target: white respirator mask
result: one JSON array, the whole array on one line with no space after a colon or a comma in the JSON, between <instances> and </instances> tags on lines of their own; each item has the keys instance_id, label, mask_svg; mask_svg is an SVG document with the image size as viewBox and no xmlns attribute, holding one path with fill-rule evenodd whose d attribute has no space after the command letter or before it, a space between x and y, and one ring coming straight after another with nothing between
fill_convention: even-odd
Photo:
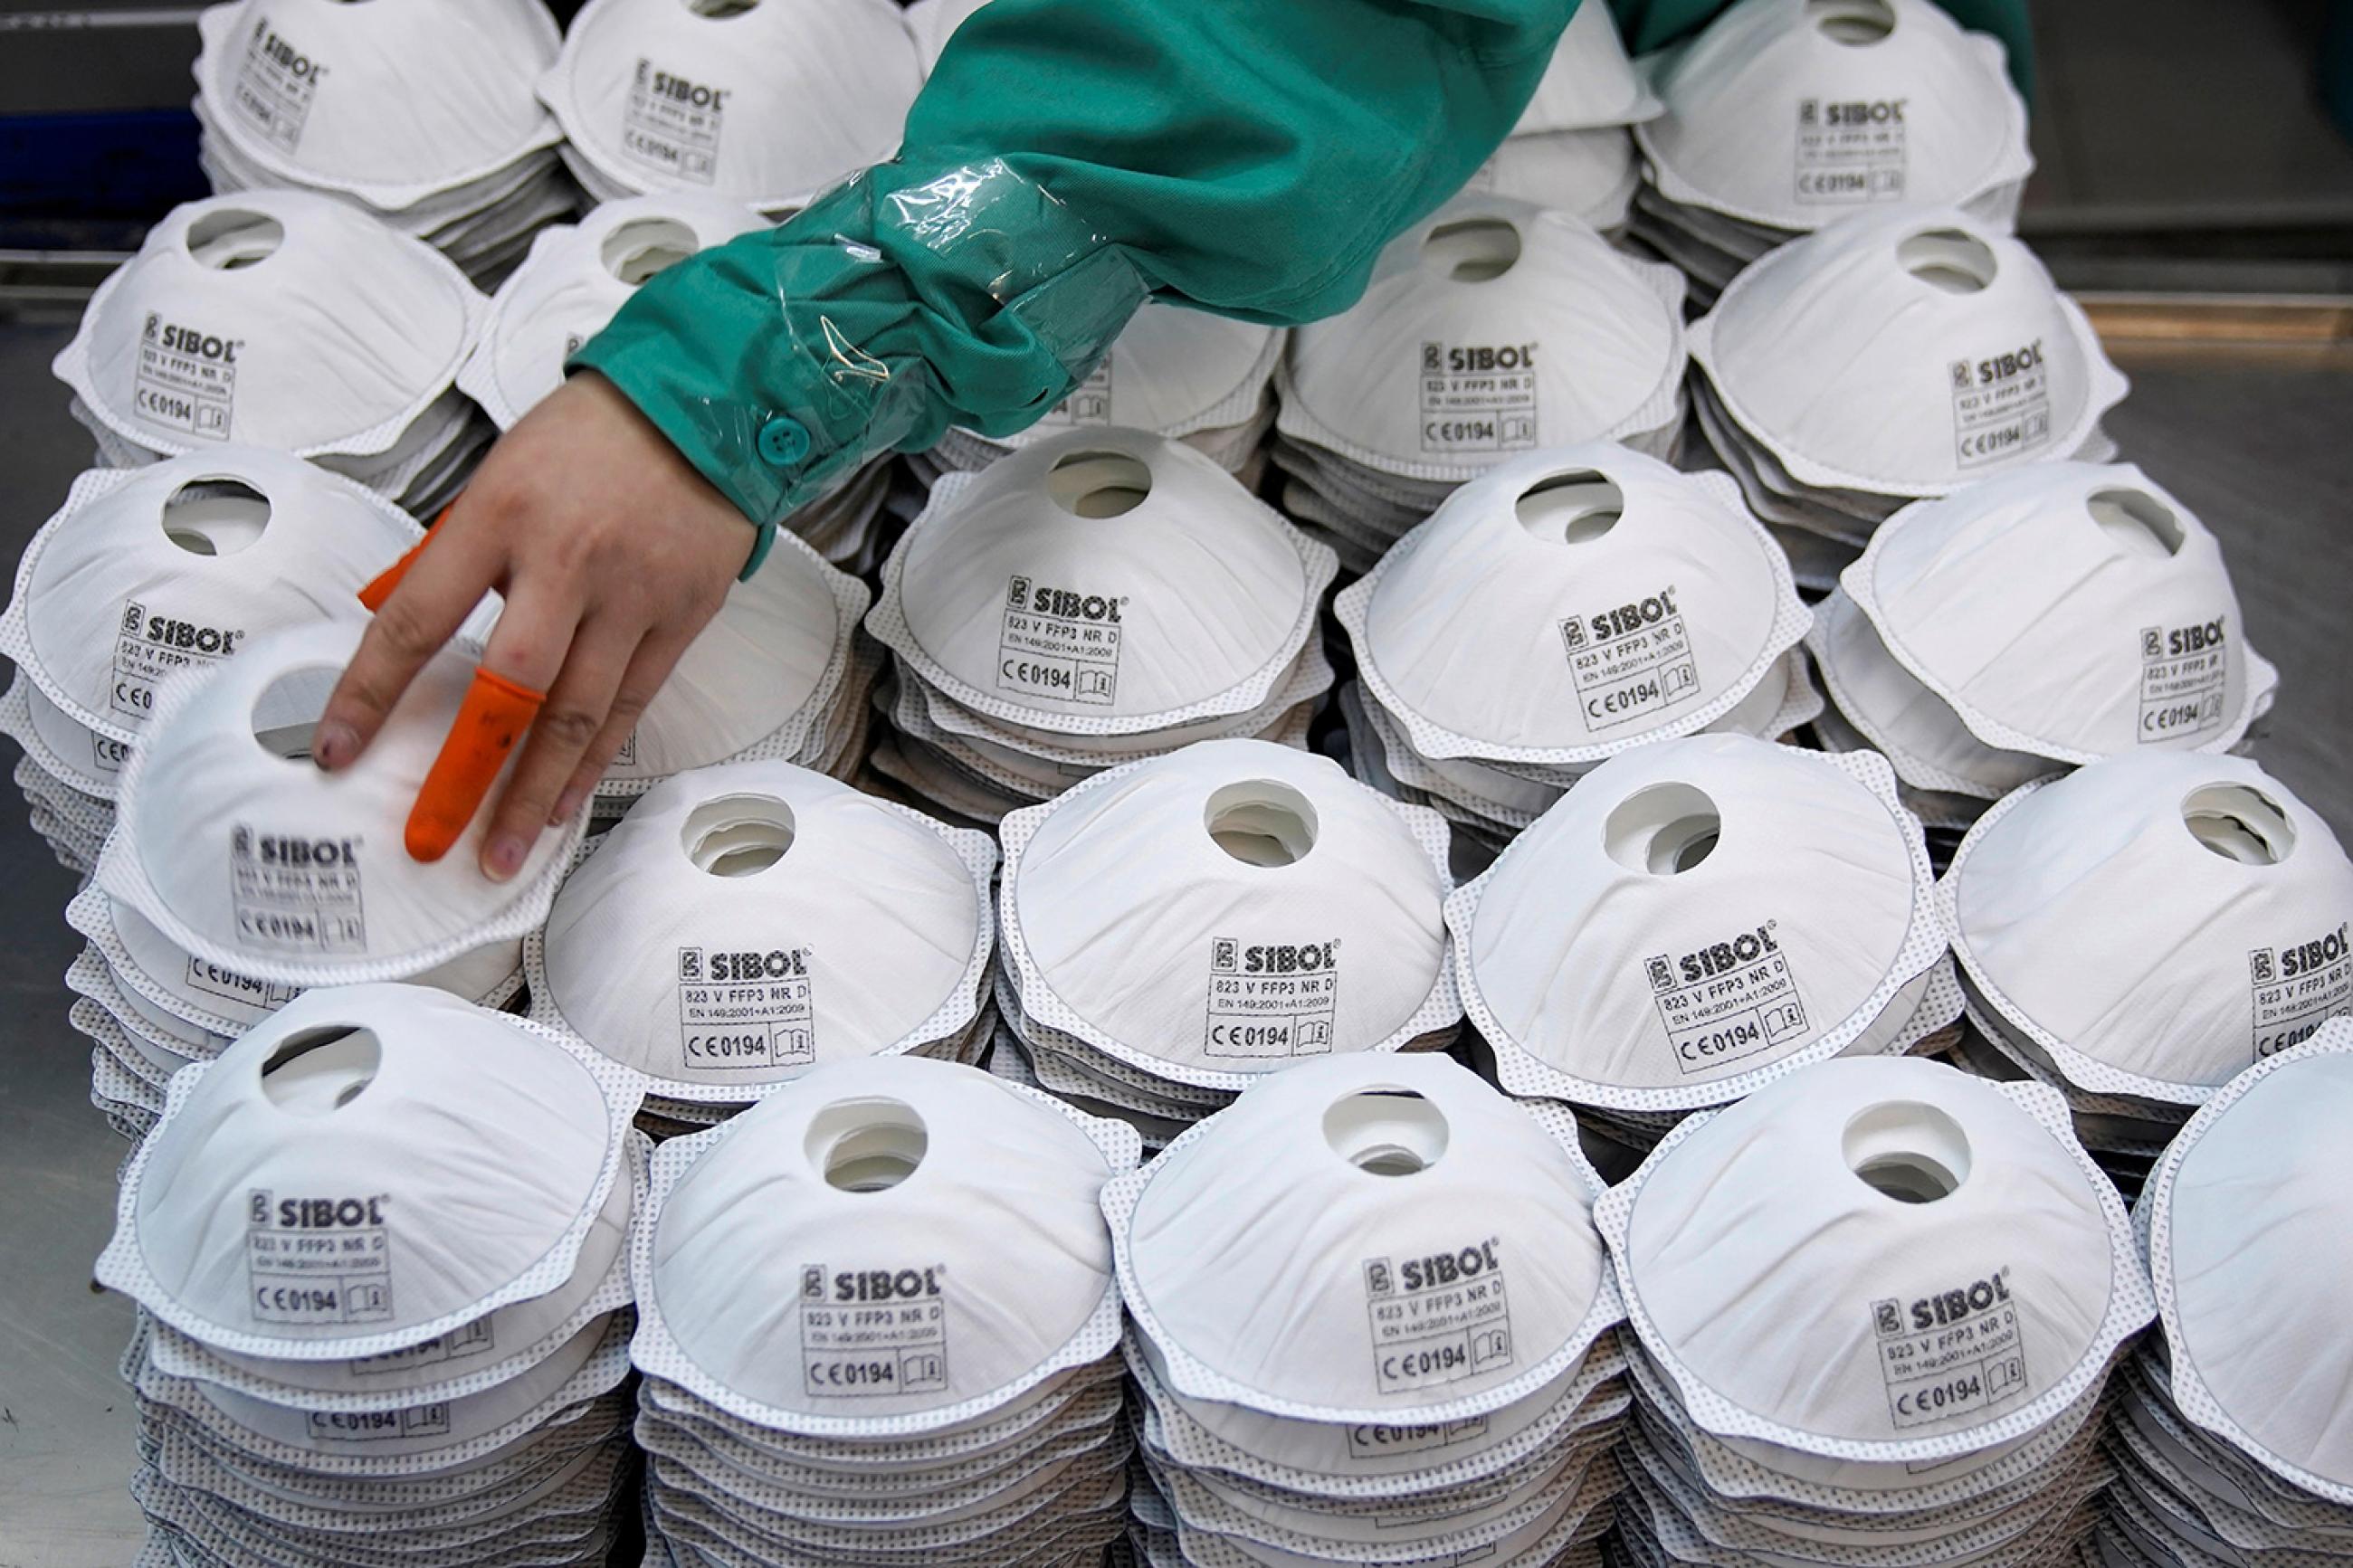
<instances>
[{"instance_id":1,"label":"white respirator mask","mask_svg":"<svg viewBox=\"0 0 2353 1568\"><path fill-rule=\"evenodd\" d=\"M1507 848L1492 869L1449 899L1459 981L1471 1018L1496 1050L1499 1075L1507 1089L1633 1111L1680 1111L1736 1099L1824 1057L1895 1051L1957 1017L1960 1000L1941 963L1947 946L1922 831L1898 801L1891 770L1871 752L1830 757L1735 735L1671 741L1625 753L1595 769Z\"/></svg>"},{"instance_id":2,"label":"white respirator mask","mask_svg":"<svg viewBox=\"0 0 2353 1568\"><path fill-rule=\"evenodd\" d=\"M1887 496L1940 496L1968 481L2031 462L2073 456L2097 438L2097 421L2128 390L2082 313L2026 246L1956 209L1906 209L1849 218L1776 250L1740 274L1707 315L1690 327L1690 348L1725 413L1801 486Z\"/></svg>"},{"instance_id":3,"label":"white respirator mask","mask_svg":"<svg viewBox=\"0 0 2353 1568\"><path fill-rule=\"evenodd\" d=\"M983 1002L994 928L988 896L996 847L986 834L952 828L802 768L771 761L695 770L649 790L563 884L543 933L529 940L535 1016L655 1079L657 1092L673 1099L744 1101L823 1061L904 1051L954 1038L974 1023Z\"/></svg>"},{"instance_id":4,"label":"white respirator mask","mask_svg":"<svg viewBox=\"0 0 2353 1568\"><path fill-rule=\"evenodd\" d=\"M1630 59L1607 5L1578 6L1562 33L1543 78L1510 136L1514 139L1596 127L1627 125L1656 117L1664 107Z\"/></svg>"},{"instance_id":5,"label":"white respirator mask","mask_svg":"<svg viewBox=\"0 0 2353 1568\"><path fill-rule=\"evenodd\" d=\"M538 87L567 137L566 159L601 199L659 189L702 188L771 213L797 208L841 178L890 157L897 148L904 114L922 85L923 63L896 8L881 0L798 0L790 4L746 4L742 0L595 0L573 20L555 64Z\"/></svg>"},{"instance_id":6,"label":"white respirator mask","mask_svg":"<svg viewBox=\"0 0 2353 1568\"><path fill-rule=\"evenodd\" d=\"M1370 470L1406 480L1462 481L1516 454L1592 440L1620 440L1663 456L1683 422L1680 392L1686 359L1680 310L1683 280L1672 268L1630 259L1575 217L1497 196L1461 195L1389 243L1362 299L1343 314L1295 330L1282 376L1278 431Z\"/></svg>"},{"instance_id":7,"label":"white respirator mask","mask_svg":"<svg viewBox=\"0 0 2353 1568\"><path fill-rule=\"evenodd\" d=\"M458 712L476 667L454 644L426 663L359 760L331 774L309 758L310 735L330 691L359 644L362 625L322 625L252 639L236 658L211 669L182 672L164 685L149 730L123 774L117 828L100 862L99 883L148 919L179 949L256 979L304 985L357 983L412 975L540 926L585 821L543 834L512 882L493 884L478 868L489 813L480 811L449 852L430 864L409 857L402 828Z\"/></svg>"},{"instance_id":8,"label":"white respirator mask","mask_svg":"<svg viewBox=\"0 0 2353 1568\"><path fill-rule=\"evenodd\" d=\"M512 427L532 406L563 384L567 358L603 329L645 281L681 259L766 225L755 211L722 196L680 190L600 204L576 225L544 228L533 239L529 256L494 295L478 343L458 376L458 387L480 404L502 431Z\"/></svg>"},{"instance_id":9,"label":"white respirator mask","mask_svg":"<svg viewBox=\"0 0 2353 1568\"><path fill-rule=\"evenodd\" d=\"M1003 1405L1057 1373L1103 1357L1118 1341L1119 1299L1096 1194L1138 1157L1135 1133L956 1064L898 1058L828 1063L716 1131L666 1143L654 1156L656 1216L634 1264L641 1320L633 1354L638 1367L747 1422L803 1435L873 1439L939 1430Z\"/></svg>"},{"instance_id":10,"label":"white respirator mask","mask_svg":"<svg viewBox=\"0 0 2353 1568\"><path fill-rule=\"evenodd\" d=\"M2199 1104L2242 1068L2298 1043L2327 1018L2353 1008L2353 952L2347 948L2353 907L2353 866L2327 824L2252 761L2160 752L2118 756L2019 792L1994 806L1964 841L1942 888L1955 947L1973 989L2010 1029L2082 1091L2186 1105Z\"/></svg>"},{"instance_id":11,"label":"white respirator mask","mask_svg":"<svg viewBox=\"0 0 2353 1568\"><path fill-rule=\"evenodd\" d=\"M1644 63L1666 110L1636 132L1658 190L1674 203L1783 230L1812 230L1856 211L1894 205L1957 206L1991 216L2004 209L2035 164L2027 144L2025 104L2009 80L2004 47L1988 35L1968 32L1930 0L1746 0L1725 10L1692 41Z\"/></svg>"},{"instance_id":12,"label":"white respirator mask","mask_svg":"<svg viewBox=\"0 0 2353 1568\"><path fill-rule=\"evenodd\" d=\"M1518 135L1503 142L1464 183L1463 191L1482 193L1570 214L1606 235L1623 227L1641 175L1630 133L1617 125Z\"/></svg>"},{"instance_id":13,"label":"white respirator mask","mask_svg":"<svg viewBox=\"0 0 2353 1568\"><path fill-rule=\"evenodd\" d=\"M425 245L329 196L290 190L257 190L183 205L150 230L137 255L102 282L53 368L95 419L123 440L166 455L212 449L232 441L312 457L379 458L411 432L441 433L422 416L450 391L488 303L453 264Z\"/></svg>"},{"instance_id":14,"label":"white respirator mask","mask_svg":"<svg viewBox=\"0 0 2353 1568\"><path fill-rule=\"evenodd\" d=\"M336 1361L403 1350L513 1302L545 1294L568 1279L616 1181L626 1183L625 1138L640 1093L628 1074L567 1047L550 1032L421 987L364 986L324 989L290 1003L216 1059L178 1073L164 1121L126 1168L113 1235L97 1273L174 1327L221 1351L288 1360Z\"/></svg>"},{"instance_id":15,"label":"white respirator mask","mask_svg":"<svg viewBox=\"0 0 2353 1568\"><path fill-rule=\"evenodd\" d=\"M2277 670L2247 646L2239 605L2216 540L2202 522L2132 465L2041 464L1905 508L1882 528L1841 584L1900 665L1947 705L1984 745L2072 764L2150 747L2220 752L2238 742L2277 686Z\"/></svg>"}]
</instances>

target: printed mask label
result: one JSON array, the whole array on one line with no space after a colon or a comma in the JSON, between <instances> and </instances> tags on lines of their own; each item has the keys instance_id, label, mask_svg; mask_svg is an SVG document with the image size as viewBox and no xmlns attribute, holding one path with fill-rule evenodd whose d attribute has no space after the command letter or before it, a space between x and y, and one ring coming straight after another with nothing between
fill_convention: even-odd
<instances>
[{"instance_id":1,"label":"printed mask label","mask_svg":"<svg viewBox=\"0 0 2353 1568\"><path fill-rule=\"evenodd\" d=\"M360 838L319 838L269 834L239 823L231 831L232 907L241 945L259 951L322 954L356 954L365 951L366 934L357 850Z\"/></svg>"},{"instance_id":2,"label":"printed mask label","mask_svg":"<svg viewBox=\"0 0 2353 1568\"><path fill-rule=\"evenodd\" d=\"M1905 197L1907 155L1904 98L1831 101L1811 97L1799 100L1795 142L1794 198L1800 205L1851 205L1901 202Z\"/></svg>"},{"instance_id":3,"label":"printed mask label","mask_svg":"<svg viewBox=\"0 0 2353 1568\"><path fill-rule=\"evenodd\" d=\"M1356 1459L1384 1459L1394 1456L1435 1451L1484 1437L1489 1428L1488 1417L1482 1415L1447 1423L1405 1426L1362 1424L1350 1426L1347 1435L1349 1458Z\"/></svg>"},{"instance_id":4,"label":"printed mask label","mask_svg":"<svg viewBox=\"0 0 2353 1568\"><path fill-rule=\"evenodd\" d=\"M1252 944L1218 937L1211 943L1210 973L1204 1048L1208 1057L1280 1058L1327 1054L1333 1049L1336 1010L1338 941L1287 944Z\"/></svg>"},{"instance_id":5,"label":"printed mask label","mask_svg":"<svg viewBox=\"0 0 2353 1568\"><path fill-rule=\"evenodd\" d=\"M2146 627L2140 631L2141 677L2137 740L2141 744L2167 744L2222 729L2228 675L2226 619L2220 617L2200 625L2175 627Z\"/></svg>"},{"instance_id":6,"label":"printed mask label","mask_svg":"<svg viewBox=\"0 0 2353 1568\"><path fill-rule=\"evenodd\" d=\"M2255 949L2249 955L2253 1001L2253 1057L2256 1061L2291 1047L2309 1037L2327 1018L2353 1010L2353 944L2348 944L2348 928L2342 924L2324 936L2286 947Z\"/></svg>"},{"instance_id":7,"label":"printed mask label","mask_svg":"<svg viewBox=\"0 0 2353 1568\"><path fill-rule=\"evenodd\" d=\"M730 951L690 947L678 950L678 992L681 1033L681 1064L688 1068L758 1070L811 1064L815 1059L812 984L808 948Z\"/></svg>"},{"instance_id":8,"label":"printed mask label","mask_svg":"<svg viewBox=\"0 0 2353 1568\"><path fill-rule=\"evenodd\" d=\"M227 441L232 426L238 359L244 340L227 339L189 325L167 321L159 313L150 312L143 324L133 376L133 405L141 419L195 439Z\"/></svg>"},{"instance_id":9,"label":"printed mask label","mask_svg":"<svg viewBox=\"0 0 2353 1568\"><path fill-rule=\"evenodd\" d=\"M1128 597L1081 593L1065 587L1035 584L1029 576L1010 577L1001 625L997 685L1002 690L1063 702L1106 707L1115 702L1123 640L1123 616Z\"/></svg>"},{"instance_id":10,"label":"printed mask label","mask_svg":"<svg viewBox=\"0 0 2353 1568\"><path fill-rule=\"evenodd\" d=\"M126 601L119 623L112 661L113 679L109 700L111 710L135 722L142 722L153 713L155 687L172 672L190 666L215 664L232 654L245 634L240 630L206 625L163 614L154 614L136 601Z\"/></svg>"},{"instance_id":11,"label":"printed mask label","mask_svg":"<svg viewBox=\"0 0 2353 1568\"><path fill-rule=\"evenodd\" d=\"M364 1357L353 1358L348 1364L353 1374L363 1376L388 1374L420 1367L443 1364L476 1356L496 1348L491 1317L486 1316L413 1346Z\"/></svg>"},{"instance_id":12,"label":"printed mask label","mask_svg":"<svg viewBox=\"0 0 2353 1568\"><path fill-rule=\"evenodd\" d=\"M1386 1394L1460 1381L1512 1366L1514 1350L1497 1238L1489 1237L1452 1251L1409 1258L1376 1258L1362 1264L1378 1390Z\"/></svg>"},{"instance_id":13,"label":"printed mask label","mask_svg":"<svg viewBox=\"0 0 2353 1568\"><path fill-rule=\"evenodd\" d=\"M249 1192L246 1251L253 1315L257 1321L287 1324L361 1324L389 1320L393 1314L386 1196L280 1196L259 1189Z\"/></svg>"},{"instance_id":14,"label":"printed mask label","mask_svg":"<svg viewBox=\"0 0 2353 1568\"><path fill-rule=\"evenodd\" d=\"M944 1391L947 1386L944 1284L944 1266L830 1271L823 1265L804 1265L802 1270L799 1310L805 1393L823 1396L881 1396Z\"/></svg>"},{"instance_id":15,"label":"printed mask label","mask_svg":"<svg viewBox=\"0 0 2353 1568\"><path fill-rule=\"evenodd\" d=\"M1731 1063L1803 1040L1810 1029L1808 1014L1788 963L1774 934L1778 922L1769 921L1734 938L1682 954L1659 954L1646 961L1647 976L1678 1070L1687 1076L1708 1075Z\"/></svg>"},{"instance_id":16,"label":"printed mask label","mask_svg":"<svg viewBox=\"0 0 2353 1568\"><path fill-rule=\"evenodd\" d=\"M697 83L654 68L648 59L638 60L625 108L621 144L624 153L641 164L691 184L708 186L714 184L727 90Z\"/></svg>"},{"instance_id":17,"label":"printed mask label","mask_svg":"<svg viewBox=\"0 0 2353 1568\"><path fill-rule=\"evenodd\" d=\"M298 150L312 100L328 68L299 49L275 32L267 17L256 19L232 89L233 103L248 122L285 153Z\"/></svg>"},{"instance_id":18,"label":"printed mask label","mask_svg":"<svg viewBox=\"0 0 2353 1568\"><path fill-rule=\"evenodd\" d=\"M2048 376L2040 339L1978 361L1957 360L1949 366L1957 466L1967 470L2005 462L2048 444L2052 432Z\"/></svg>"},{"instance_id":19,"label":"printed mask label","mask_svg":"<svg viewBox=\"0 0 2353 1568\"><path fill-rule=\"evenodd\" d=\"M1871 1305L1876 1346L1894 1426L1901 1430L1987 1412L2028 1393L2019 1313L2005 1268L1915 1300L1884 1299Z\"/></svg>"},{"instance_id":20,"label":"printed mask label","mask_svg":"<svg viewBox=\"0 0 2353 1568\"><path fill-rule=\"evenodd\" d=\"M237 1005L270 1011L291 1003L301 993L299 988L289 984L256 980L191 954L184 979L189 988Z\"/></svg>"},{"instance_id":21,"label":"printed mask label","mask_svg":"<svg viewBox=\"0 0 2353 1568\"><path fill-rule=\"evenodd\" d=\"M1697 696L1701 689L1689 635L1671 584L1636 603L1617 606L1597 615L1562 619L1558 628L1588 731L1598 732L1669 710Z\"/></svg>"},{"instance_id":22,"label":"printed mask label","mask_svg":"<svg viewBox=\"0 0 2353 1568\"><path fill-rule=\"evenodd\" d=\"M1537 438L1537 388L1534 365L1538 344L1463 345L1427 342L1421 345L1419 380L1421 451L1435 454L1494 453L1535 448Z\"/></svg>"},{"instance_id":23,"label":"printed mask label","mask_svg":"<svg viewBox=\"0 0 2353 1568\"><path fill-rule=\"evenodd\" d=\"M315 1439L336 1441L363 1441L447 1436L450 1429L448 1402L438 1402L393 1411L373 1412L323 1411L309 1413L310 1435Z\"/></svg>"},{"instance_id":24,"label":"printed mask label","mask_svg":"<svg viewBox=\"0 0 2353 1568\"><path fill-rule=\"evenodd\" d=\"M93 731L91 737L92 766L97 773L111 775L118 773L127 762L129 748L125 742Z\"/></svg>"},{"instance_id":25,"label":"printed mask label","mask_svg":"<svg viewBox=\"0 0 2353 1568\"><path fill-rule=\"evenodd\" d=\"M1113 360L1107 353L1085 379L1074 387L1069 395L1036 422L1041 426L1098 426L1112 423L1113 384Z\"/></svg>"}]
</instances>

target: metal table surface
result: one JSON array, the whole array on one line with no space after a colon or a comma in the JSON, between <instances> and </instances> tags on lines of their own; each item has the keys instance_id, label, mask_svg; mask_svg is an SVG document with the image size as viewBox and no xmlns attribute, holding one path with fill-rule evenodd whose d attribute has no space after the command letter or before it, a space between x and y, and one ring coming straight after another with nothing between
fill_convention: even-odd
<instances>
[{"instance_id":1,"label":"metal table surface","mask_svg":"<svg viewBox=\"0 0 2353 1568\"><path fill-rule=\"evenodd\" d=\"M88 1045L67 1026L68 995L59 978L78 945L58 914L76 885L27 827L12 793L0 811L0 1568L123 1568L144 1534L124 1483L132 1461L135 1417L115 1367L132 1325L128 1302L90 1285L90 1265L111 1229L117 1165L128 1148L88 1103ZM2267 765L2343 831L2353 831L2353 686L2345 670L2353 574L2353 346L2303 349L2119 349L2136 391L2108 422L2125 452L2200 513L2224 541L2252 642L2282 668L2283 693L2259 752ZM47 368L67 329L0 325L0 549L11 563L90 455Z\"/></svg>"}]
</instances>

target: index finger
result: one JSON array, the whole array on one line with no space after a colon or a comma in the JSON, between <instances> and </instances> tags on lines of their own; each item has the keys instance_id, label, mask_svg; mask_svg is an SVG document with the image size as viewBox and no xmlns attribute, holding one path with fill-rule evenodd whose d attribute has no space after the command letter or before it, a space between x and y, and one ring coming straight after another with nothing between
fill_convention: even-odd
<instances>
[{"instance_id":1,"label":"index finger","mask_svg":"<svg viewBox=\"0 0 2353 1568\"><path fill-rule=\"evenodd\" d=\"M503 557L483 531L464 529L461 519L438 526L396 569L402 574L378 605L358 648L328 700L314 734L313 756L321 767L331 772L350 764L367 745L419 669L452 637L503 570Z\"/></svg>"}]
</instances>

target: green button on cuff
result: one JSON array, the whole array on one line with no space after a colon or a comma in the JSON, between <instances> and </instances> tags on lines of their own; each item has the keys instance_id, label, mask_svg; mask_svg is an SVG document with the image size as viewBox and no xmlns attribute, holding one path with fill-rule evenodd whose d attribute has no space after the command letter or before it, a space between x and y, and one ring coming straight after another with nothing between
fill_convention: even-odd
<instances>
[{"instance_id":1,"label":"green button on cuff","mask_svg":"<svg viewBox=\"0 0 2353 1568\"><path fill-rule=\"evenodd\" d=\"M797 421L788 416L777 416L767 420L760 429L757 438L757 448L762 458L770 464L779 467L789 467L805 459L812 447L808 431Z\"/></svg>"}]
</instances>

